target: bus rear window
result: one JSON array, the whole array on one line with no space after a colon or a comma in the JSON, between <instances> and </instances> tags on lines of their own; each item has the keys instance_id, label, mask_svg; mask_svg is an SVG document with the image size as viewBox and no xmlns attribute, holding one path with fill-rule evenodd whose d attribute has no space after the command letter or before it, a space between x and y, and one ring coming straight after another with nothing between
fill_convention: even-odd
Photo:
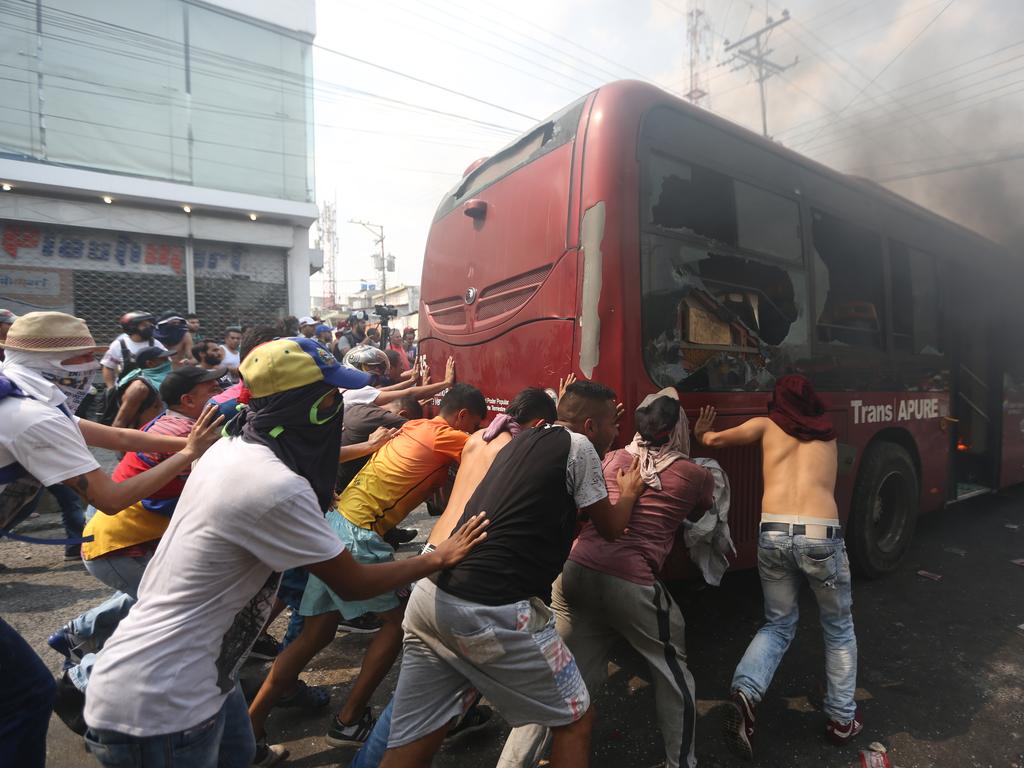
<instances>
[{"instance_id":1,"label":"bus rear window","mask_svg":"<svg viewBox=\"0 0 1024 768\"><path fill-rule=\"evenodd\" d=\"M444 197L435 216L435 221L442 218L467 199L477 194L502 178L548 153L574 140L586 98L584 97L527 132L488 159L464 178L457 187Z\"/></svg>"}]
</instances>

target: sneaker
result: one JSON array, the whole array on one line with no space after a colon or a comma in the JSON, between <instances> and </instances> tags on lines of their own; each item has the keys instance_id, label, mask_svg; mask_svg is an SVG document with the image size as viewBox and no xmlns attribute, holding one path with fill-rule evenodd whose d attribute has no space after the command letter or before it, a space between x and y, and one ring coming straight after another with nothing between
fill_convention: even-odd
<instances>
[{"instance_id":1,"label":"sneaker","mask_svg":"<svg viewBox=\"0 0 1024 768\"><path fill-rule=\"evenodd\" d=\"M418 531L414 529L408 529L396 527L388 531L383 536L384 540L394 549L398 549L400 545L408 543L414 540L418 535Z\"/></svg>"},{"instance_id":2,"label":"sneaker","mask_svg":"<svg viewBox=\"0 0 1024 768\"><path fill-rule=\"evenodd\" d=\"M846 744L863 731L863 723L861 713L858 707L852 720L846 723L842 723L835 720L830 720L826 726L826 735L833 743L841 746Z\"/></svg>"},{"instance_id":3,"label":"sneaker","mask_svg":"<svg viewBox=\"0 0 1024 768\"><path fill-rule=\"evenodd\" d=\"M725 735L729 746L738 755L748 760L753 758L751 741L754 735L755 723L754 706L742 691L735 690L730 697L730 705L725 718Z\"/></svg>"},{"instance_id":4,"label":"sneaker","mask_svg":"<svg viewBox=\"0 0 1024 768\"><path fill-rule=\"evenodd\" d=\"M252 763L253 766L261 766L266 767L273 766L287 759L289 752L284 746L276 744L268 744L264 738L257 742L255 756Z\"/></svg>"},{"instance_id":5,"label":"sneaker","mask_svg":"<svg viewBox=\"0 0 1024 768\"><path fill-rule=\"evenodd\" d=\"M280 644L271 636L265 632L257 638L250 651L248 658L258 660L271 661L276 658L280 650Z\"/></svg>"},{"instance_id":6,"label":"sneaker","mask_svg":"<svg viewBox=\"0 0 1024 768\"><path fill-rule=\"evenodd\" d=\"M338 632L354 634L370 634L375 633L380 630L382 624L379 618L374 613L370 612L351 620L341 619L338 625Z\"/></svg>"},{"instance_id":7,"label":"sneaker","mask_svg":"<svg viewBox=\"0 0 1024 768\"><path fill-rule=\"evenodd\" d=\"M73 545L75 546L70 546L65 549L64 559L66 562L79 561L81 560L81 549L80 545Z\"/></svg>"},{"instance_id":8,"label":"sneaker","mask_svg":"<svg viewBox=\"0 0 1024 768\"><path fill-rule=\"evenodd\" d=\"M491 707L484 705L474 705L464 714L448 732L445 737L446 742L454 739L465 734L476 732L486 727L493 715L493 711Z\"/></svg>"},{"instance_id":9,"label":"sneaker","mask_svg":"<svg viewBox=\"0 0 1024 768\"><path fill-rule=\"evenodd\" d=\"M79 644L70 624L67 624L55 632L48 637L47 643L52 649L65 657L67 663L78 664L81 660L83 655L79 649Z\"/></svg>"},{"instance_id":10,"label":"sneaker","mask_svg":"<svg viewBox=\"0 0 1024 768\"><path fill-rule=\"evenodd\" d=\"M372 714L371 709L367 707L362 716L356 723L349 725L342 724L335 715L332 719L331 724L326 736L326 741L332 746L353 746L360 747L365 744L376 723L376 719Z\"/></svg>"}]
</instances>

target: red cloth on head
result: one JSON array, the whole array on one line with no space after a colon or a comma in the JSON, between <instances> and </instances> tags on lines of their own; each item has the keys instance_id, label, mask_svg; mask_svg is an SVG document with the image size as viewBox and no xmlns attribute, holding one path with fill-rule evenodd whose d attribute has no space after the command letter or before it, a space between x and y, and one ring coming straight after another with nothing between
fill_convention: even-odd
<instances>
[{"instance_id":1,"label":"red cloth on head","mask_svg":"<svg viewBox=\"0 0 1024 768\"><path fill-rule=\"evenodd\" d=\"M769 418L786 433L802 441L818 440L829 441L836 439L836 434L823 402L805 377L800 375L788 375L777 380L772 398L768 403Z\"/></svg>"}]
</instances>

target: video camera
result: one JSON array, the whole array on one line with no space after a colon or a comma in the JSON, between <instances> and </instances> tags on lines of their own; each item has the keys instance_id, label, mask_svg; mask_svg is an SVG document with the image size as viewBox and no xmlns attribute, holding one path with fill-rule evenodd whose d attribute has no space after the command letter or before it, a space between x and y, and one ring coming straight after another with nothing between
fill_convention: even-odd
<instances>
[{"instance_id":1,"label":"video camera","mask_svg":"<svg viewBox=\"0 0 1024 768\"><path fill-rule=\"evenodd\" d=\"M390 305L382 304L380 305L375 305L373 312L375 316L379 318L382 328L388 327L391 318L397 317L398 310Z\"/></svg>"}]
</instances>

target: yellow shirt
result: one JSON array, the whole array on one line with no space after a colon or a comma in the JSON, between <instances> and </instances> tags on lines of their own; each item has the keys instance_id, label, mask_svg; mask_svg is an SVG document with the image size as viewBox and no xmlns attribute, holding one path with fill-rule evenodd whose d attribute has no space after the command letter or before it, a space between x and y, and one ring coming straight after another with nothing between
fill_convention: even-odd
<instances>
[{"instance_id":1,"label":"yellow shirt","mask_svg":"<svg viewBox=\"0 0 1024 768\"><path fill-rule=\"evenodd\" d=\"M338 502L338 511L354 525L383 534L397 525L447 479L449 465L458 461L469 435L451 427L441 416L407 422L393 439L376 452L343 492Z\"/></svg>"}]
</instances>

